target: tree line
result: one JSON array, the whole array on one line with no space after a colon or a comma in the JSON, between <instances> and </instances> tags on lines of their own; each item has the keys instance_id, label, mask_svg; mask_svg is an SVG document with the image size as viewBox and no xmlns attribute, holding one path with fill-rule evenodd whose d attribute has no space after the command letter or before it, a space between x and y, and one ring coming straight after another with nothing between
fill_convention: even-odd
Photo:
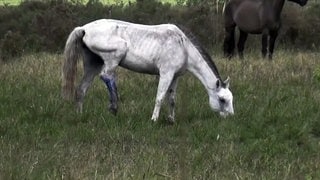
<instances>
[{"instance_id":1,"label":"tree line","mask_svg":"<svg viewBox=\"0 0 320 180\"><path fill-rule=\"evenodd\" d=\"M162 3L156 0L138 0L134 3L125 4L107 5L102 3L98 0L89 0L86 4L76 0L72 1L62 0L51 0L49 1L23 1L19 6L0 6L0 61L5 61L9 60L13 57L28 53L43 51L52 52L62 52L65 41L68 35L75 26L82 25L91 21L102 18L111 18L145 24L149 24L172 23L181 25L187 28L209 49L215 47L221 48L224 36L223 19L223 9L225 4L225 0L177 0L176 5ZM320 3L310 3L307 8L299 9L292 6L286 6L283 13L283 27L280 34L278 43L294 48L302 48L307 49L314 48L318 48L320 44L320 25ZM252 43L260 43L260 40L252 40Z\"/></svg>"}]
</instances>

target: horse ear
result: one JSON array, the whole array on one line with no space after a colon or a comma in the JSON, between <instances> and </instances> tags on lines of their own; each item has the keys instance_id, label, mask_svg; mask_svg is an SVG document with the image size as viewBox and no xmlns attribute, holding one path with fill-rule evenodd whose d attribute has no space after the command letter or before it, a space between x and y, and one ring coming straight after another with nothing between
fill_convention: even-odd
<instances>
[{"instance_id":1,"label":"horse ear","mask_svg":"<svg viewBox=\"0 0 320 180\"><path fill-rule=\"evenodd\" d=\"M229 88L230 81L230 77L228 76L226 80L225 79L224 83L226 86L226 88Z\"/></svg>"}]
</instances>

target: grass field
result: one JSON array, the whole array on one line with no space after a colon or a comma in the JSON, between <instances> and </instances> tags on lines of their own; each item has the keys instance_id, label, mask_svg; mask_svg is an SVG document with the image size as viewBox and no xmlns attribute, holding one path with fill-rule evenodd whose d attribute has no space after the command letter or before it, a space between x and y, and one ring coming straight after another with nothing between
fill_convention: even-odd
<instances>
[{"instance_id":1,"label":"grass field","mask_svg":"<svg viewBox=\"0 0 320 180\"><path fill-rule=\"evenodd\" d=\"M58 54L37 54L27 55L5 64L0 64L0 179L269 179L304 179L308 180L320 178L320 83L313 78L313 72L319 64L319 53L277 50L274 61L270 62L260 59L259 53L249 53L245 61L236 60L230 61L220 58L220 54L214 59L223 77L231 76L231 89L234 94L235 116L223 119L209 109L207 93L198 80L189 74L183 76L178 86L177 109L177 121L173 126L165 122L167 107L164 106L159 122L153 124L150 120L154 103L157 82L154 77L130 72L122 69L118 71L118 80L121 102L118 116L113 116L107 111L108 95L103 83L97 78L87 94L83 114L75 113L73 104L60 100L60 69L62 56Z\"/></svg>"}]
</instances>

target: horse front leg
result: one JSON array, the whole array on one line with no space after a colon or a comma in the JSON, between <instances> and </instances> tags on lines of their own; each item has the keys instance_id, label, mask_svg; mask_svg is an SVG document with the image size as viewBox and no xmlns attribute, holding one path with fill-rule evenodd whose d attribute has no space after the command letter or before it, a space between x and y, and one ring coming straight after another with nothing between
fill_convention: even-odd
<instances>
[{"instance_id":1,"label":"horse front leg","mask_svg":"<svg viewBox=\"0 0 320 180\"><path fill-rule=\"evenodd\" d=\"M153 112L151 119L151 120L155 122L159 118L160 108L161 110L161 105L165 96L166 95L170 85L172 82L174 76L175 75L170 73L162 74L160 72L160 77L157 92L155 106Z\"/></svg>"},{"instance_id":2,"label":"horse front leg","mask_svg":"<svg viewBox=\"0 0 320 180\"><path fill-rule=\"evenodd\" d=\"M168 96L169 109L169 113L168 120L170 123L174 123L175 121L175 101L177 85L178 83L177 84L177 79L174 79L171 84L168 91L167 98Z\"/></svg>"},{"instance_id":3,"label":"horse front leg","mask_svg":"<svg viewBox=\"0 0 320 180\"><path fill-rule=\"evenodd\" d=\"M272 58L274 50L275 42L278 35L278 30L275 30L270 32L269 48L269 54L268 56L269 60L272 60Z\"/></svg>"},{"instance_id":4,"label":"horse front leg","mask_svg":"<svg viewBox=\"0 0 320 180\"><path fill-rule=\"evenodd\" d=\"M224 57L227 58L231 59L232 55L233 56L235 45L235 27L233 26L231 27L226 27L225 30L226 32L224 41L223 45L224 53Z\"/></svg>"},{"instance_id":5,"label":"horse front leg","mask_svg":"<svg viewBox=\"0 0 320 180\"><path fill-rule=\"evenodd\" d=\"M239 41L237 45L239 58L242 59L244 58L243 55L244 48L246 40L247 40L248 35L249 34L245 32L241 30L240 29L240 34Z\"/></svg>"}]
</instances>

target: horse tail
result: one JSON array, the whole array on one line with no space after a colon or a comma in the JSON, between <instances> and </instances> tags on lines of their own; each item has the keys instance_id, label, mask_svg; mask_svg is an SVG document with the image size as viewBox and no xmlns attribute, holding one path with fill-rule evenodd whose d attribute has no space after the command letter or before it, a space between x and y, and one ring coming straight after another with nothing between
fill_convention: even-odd
<instances>
[{"instance_id":1,"label":"horse tail","mask_svg":"<svg viewBox=\"0 0 320 180\"><path fill-rule=\"evenodd\" d=\"M74 89L75 77L77 69L77 61L80 57L82 54L82 37L84 36L85 32L81 27L76 27L70 34L66 42L65 48L64 51L64 61L62 67L62 98L66 99L67 100L71 100L74 96L75 89L74 91Z\"/></svg>"}]
</instances>

